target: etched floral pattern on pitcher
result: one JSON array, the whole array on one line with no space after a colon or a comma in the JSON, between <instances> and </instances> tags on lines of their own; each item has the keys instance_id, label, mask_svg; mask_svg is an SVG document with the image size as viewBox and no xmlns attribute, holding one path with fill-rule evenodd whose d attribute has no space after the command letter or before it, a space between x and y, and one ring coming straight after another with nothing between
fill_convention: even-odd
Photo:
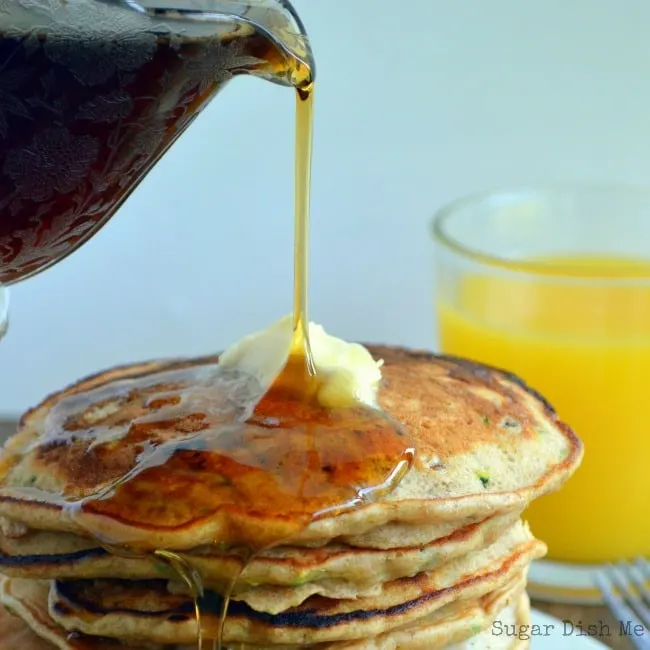
<instances>
[{"instance_id":1,"label":"etched floral pattern on pitcher","mask_svg":"<svg viewBox=\"0 0 650 650\"><path fill-rule=\"evenodd\" d=\"M93 234L112 215L148 171L216 93L233 76L263 67L270 44L245 23L221 24L211 35L189 38L185 32L135 12L91 0L0 0L0 283L10 283L34 273L62 258Z\"/></svg>"}]
</instances>

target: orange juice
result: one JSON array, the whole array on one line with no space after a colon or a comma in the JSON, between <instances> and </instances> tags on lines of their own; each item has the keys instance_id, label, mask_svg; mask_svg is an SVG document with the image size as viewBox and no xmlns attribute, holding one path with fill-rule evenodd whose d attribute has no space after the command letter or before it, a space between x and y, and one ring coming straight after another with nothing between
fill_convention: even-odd
<instances>
[{"instance_id":1,"label":"orange juice","mask_svg":"<svg viewBox=\"0 0 650 650\"><path fill-rule=\"evenodd\" d=\"M561 491L536 502L526 514L534 533L549 545L549 558L562 561L599 562L650 555L650 261L576 256L539 261L544 273L467 274L455 289L454 304L442 299L437 303L442 351L460 355L513 371L548 398L563 419L570 424L586 445L583 466Z\"/></svg>"}]
</instances>

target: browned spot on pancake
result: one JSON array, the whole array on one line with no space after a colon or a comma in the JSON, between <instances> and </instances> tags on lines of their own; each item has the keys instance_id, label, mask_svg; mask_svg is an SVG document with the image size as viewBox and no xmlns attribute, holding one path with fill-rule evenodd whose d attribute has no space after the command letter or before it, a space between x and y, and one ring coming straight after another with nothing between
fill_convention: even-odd
<instances>
[{"instance_id":1,"label":"browned spot on pancake","mask_svg":"<svg viewBox=\"0 0 650 650\"><path fill-rule=\"evenodd\" d=\"M67 441L54 441L38 449L38 461L45 472L49 466L66 484L65 495L69 498L78 498L84 496L88 491L113 481L127 472L134 466L137 455L137 448L123 446L116 449L110 449L103 445L90 448L90 442L83 442L71 443Z\"/></svg>"},{"instance_id":2,"label":"browned spot on pancake","mask_svg":"<svg viewBox=\"0 0 650 650\"><path fill-rule=\"evenodd\" d=\"M205 423L203 414L190 414L181 418L167 421L156 421L155 426L144 424L132 424L128 431L129 445L121 444L118 440L92 446L93 440L75 439L75 433L81 429L73 428L68 438L55 439L38 447L36 452L39 465L52 468L56 475L67 483L65 493L67 497L82 497L92 490L119 479L132 469L136 464L138 455L143 449L137 443L146 443L159 444L167 440L206 429L209 425Z\"/></svg>"},{"instance_id":3,"label":"browned spot on pancake","mask_svg":"<svg viewBox=\"0 0 650 650\"><path fill-rule=\"evenodd\" d=\"M135 419L153 410L157 410L166 404L178 403L178 398L174 396L166 398L157 398L148 403L149 398L153 395L158 395L180 389L180 384L160 383L152 386L138 387L121 396L112 395L112 396L94 403L86 409L67 419L64 424L64 429L71 432L87 429L91 426L122 426Z\"/></svg>"},{"instance_id":4,"label":"browned spot on pancake","mask_svg":"<svg viewBox=\"0 0 650 650\"><path fill-rule=\"evenodd\" d=\"M383 374L390 387L384 386L379 395L379 404L390 415L405 425L407 431L426 430L426 435L417 436L423 444L418 448L421 453L434 453L442 458L471 451L481 444L510 445L512 441L499 423L506 417L516 420L521 426L518 434L525 439L537 436L538 423L525 400L528 394L520 386L512 384L500 371L469 363L460 364L454 361L424 353L415 353L393 348L371 347L375 356L385 359ZM498 399L488 399L491 393Z\"/></svg>"},{"instance_id":5,"label":"browned spot on pancake","mask_svg":"<svg viewBox=\"0 0 650 650\"><path fill-rule=\"evenodd\" d=\"M155 410L160 409L166 406L174 405L178 405L180 402L180 396L172 396L164 399L160 398L152 400L149 405L151 409Z\"/></svg>"},{"instance_id":6,"label":"browned spot on pancake","mask_svg":"<svg viewBox=\"0 0 650 650\"><path fill-rule=\"evenodd\" d=\"M148 375L154 372L160 373L169 370L178 370L202 364L218 363L218 356L212 355L193 359L173 359L143 362L118 366L89 376L59 391L54 392L44 399L42 403L35 407L27 410L19 421L18 430L22 430L29 423L32 418L38 417L39 413L46 412L62 399L70 396L77 395L102 387L116 380L126 379L137 379Z\"/></svg>"},{"instance_id":7,"label":"browned spot on pancake","mask_svg":"<svg viewBox=\"0 0 650 650\"><path fill-rule=\"evenodd\" d=\"M206 430L210 426L205 420L205 414L199 413L193 413L178 418L167 420L157 420L154 424L140 423L136 423L131 426L128 434L130 443L134 443L141 442L146 440L155 442L157 444L175 438L180 434L182 435L200 432Z\"/></svg>"}]
</instances>

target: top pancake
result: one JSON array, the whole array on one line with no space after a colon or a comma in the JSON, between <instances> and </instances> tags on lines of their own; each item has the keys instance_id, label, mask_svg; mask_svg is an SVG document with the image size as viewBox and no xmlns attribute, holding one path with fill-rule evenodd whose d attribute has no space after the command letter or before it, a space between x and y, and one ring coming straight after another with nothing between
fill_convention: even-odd
<instances>
[{"instance_id":1,"label":"top pancake","mask_svg":"<svg viewBox=\"0 0 650 650\"><path fill-rule=\"evenodd\" d=\"M317 477L356 470L351 450L346 463L327 464L327 454L321 453L319 467L306 467L304 458L311 459L311 449L293 447L285 458L278 450L291 432L293 413L283 414L289 431L268 425L269 417L239 432L227 461L215 466L204 440L216 424L221 427L241 417L243 409L232 401L233 392L250 389L241 377L228 377L227 391L218 375L217 356L198 359L143 363L111 370L87 379L53 395L24 416L16 433L0 452L0 516L36 530L67 531L154 549L185 550L223 540L281 539L293 516L284 494ZM462 360L396 348L368 346L374 357L385 361L378 401L381 408L406 429L406 435L394 430L386 457L374 441L382 439L384 423L359 414L359 430L339 431L335 417L309 439L317 446L326 443L341 454L363 441L369 459L381 468L391 454L397 463L402 446L414 446L418 456L414 465L392 494L347 510L323 514L292 536L292 543L323 543L341 536L362 535L388 523L414 524L485 517L497 511L520 510L533 499L560 486L581 462L582 446L569 427L560 421L548 403L511 374ZM112 510L107 504L122 484L119 479L134 473L144 454L156 480L144 481L122 501L123 511ZM289 486L263 480L282 471L283 463L295 467ZM254 459L246 446L252 438L257 446ZM95 507L84 511L82 504L91 499Z\"/></svg>"}]
</instances>

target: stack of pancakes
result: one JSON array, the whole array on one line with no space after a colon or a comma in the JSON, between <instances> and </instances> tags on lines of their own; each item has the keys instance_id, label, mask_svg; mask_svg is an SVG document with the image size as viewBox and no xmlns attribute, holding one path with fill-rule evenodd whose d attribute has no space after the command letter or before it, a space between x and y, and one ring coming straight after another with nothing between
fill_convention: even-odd
<instances>
[{"instance_id":1,"label":"stack of pancakes","mask_svg":"<svg viewBox=\"0 0 650 650\"><path fill-rule=\"evenodd\" d=\"M195 526L174 526L161 515L159 526L103 518L108 539L117 528L124 540L148 535L160 541L160 547L178 554L206 588L199 600L204 649L219 636L224 593L233 592L222 634L225 648L296 648L394 650L450 648L498 649L527 647L511 635L494 633L529 620L529 604L524 590L529 562L545 554L545 545L534 538L520 516L532 500L560 487L578 466L583 451L577 437L558 419L549 404L511 375L465 361L388 347L368 347L375 357L385 361L378 401L383 410L406 427L419 459L390 496L313 522L287 543L256 554L241 573L241 553L218 543L213 522L198 519ZM123 463L124 448L112 444L110 425L133 417L133 396L90 406L95 427L67 440L49 429L56 421L47 417L60 401L74 394L81 406L85 392L119 381L191 365L215 363L215 358L125 367L88 379L51 397L27 414L0 454L0 577L0 599L9 613L0 613L0 650L117 650L125 645L137 649L191 650L197 647L197 623L191 590L168 565L154 556L112 552L79 527L64 503L82 490L98 491L109 467ZM256 522L266 533L276 520ZM492 627L496 618L510 627Z\"/></svg>"}]
</instances>

